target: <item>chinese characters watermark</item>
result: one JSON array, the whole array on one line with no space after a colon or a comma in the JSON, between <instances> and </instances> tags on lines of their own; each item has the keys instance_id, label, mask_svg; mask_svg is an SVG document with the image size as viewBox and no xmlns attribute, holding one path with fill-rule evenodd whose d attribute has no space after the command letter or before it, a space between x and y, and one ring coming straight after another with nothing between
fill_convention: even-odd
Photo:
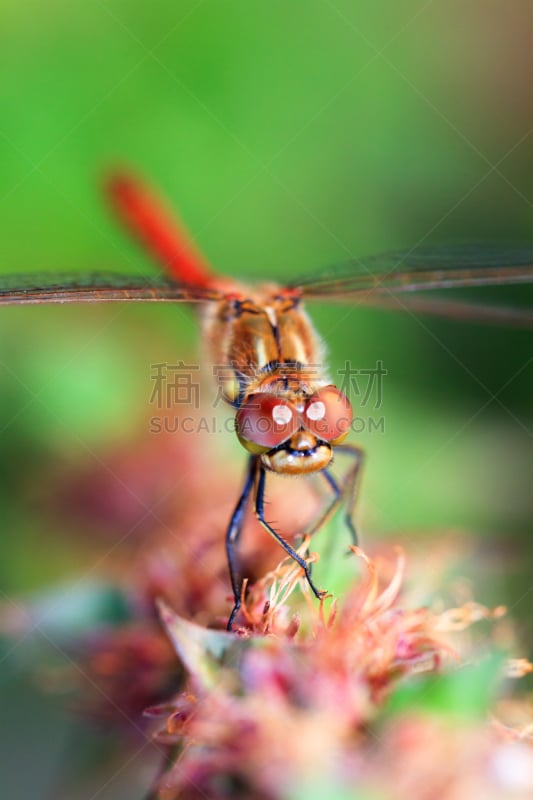
<instances>
[{"instance_id":1,"label":"chinese characters watermark","mask_svg":"<svg viewBox=\"0 0 533 800\"><path fill-rule=\"evenodd\" d=\"M373 368L359 368L353 367L349 361L345 361L344 368L338 370L338 375L342 377L342 381L339 383L338 388L351 399L352 403L360 408L366 408L373 398L374 400L373 408L377 410L382 407L383 397L383 378L388 374L388 370L384 368L382 360L378 360ZM358 398L357 403L354 402L353 397Z\"/></svg>"},{"instance_id":2,"label":"chinese characters watermark","mask_svg":"<svg viewBox=\"0 0 533 800\"><path fill-rule=\"evenodd\" d=\"M187 434L204 431L219 433L234 430L234 418L220 422L216 416L198 416L191 413L202 409L201 394L202 390L200 365L177 361L151 364L151 391L149 403L165 413L150 419L150 431L154 433L175 433L179 431ZM269 375L274 376L272 386L284 396L304 390L310 392L314 391L313 387L322 385L322 371L318 365L304 365L289 362L274 366L269 370L254 371L252 367L245 372L239 372L228 364L213 365L211 370L215 381L209 396L209 406L214 409L227 406L228 402L235 407L247 393L247 389L256 378L260 381ZM385 418L371 413L363 414L363 410L380 410L383 405L383 384L388 372L380 359L371 367L356 367L349 361L345 361L344 366L337 371L336 387L347 396L353 407L354 414L351 426L352 434L385 432ZM180 406L184 414L175 413Z\"/></svg>"},{"instance_id":3,"label":"chinese characters watermark","mask_svg":"<svg viewBox=\"0 0 533 800\"><path fill-rule=\"evenodd\" d=\"M200 365L186 364L181 360L176 363L158 363L152 365L151 377L153 384L150 400L150 404L155 404L159 409L170 408L175 405L182 405L191 406L196 409L200 409L200 384L198 380L193 380L194 374L200 372Z\"/></svg>"}]
</instances>

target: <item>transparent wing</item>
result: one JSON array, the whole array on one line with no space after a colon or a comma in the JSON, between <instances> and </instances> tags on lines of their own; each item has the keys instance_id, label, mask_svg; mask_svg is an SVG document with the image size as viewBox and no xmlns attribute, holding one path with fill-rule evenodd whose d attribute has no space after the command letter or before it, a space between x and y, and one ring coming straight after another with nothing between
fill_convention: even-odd
<instances>
[{"instance_id":1,"label":"transparent wing","mask_svg":"<svg viewBox=\"0 0 533 800\"><path fill-rule=\"evenodd\" d=\"M533 328L533 309L513 306L508 307L448 298L446 294L428 297L418 293L449 289L533 283L533 246L517 245L489 245L469 244L440 247L423 247L411 250L392 252L356 260L331 268L320 274L293 281L291 288L296 289L306 299L348 303L392 310L400 310L464 320Z\"/></svg>"},{"instance_id":2,"label":"transparent wing","mask_svg":"<svg viewBox=\"0 0 533 800\"><path fill-rule=\"evenodd\" d=\"M386 310L428 315L463 321L526 328L533 328L533 309L517 306L510 306L471 302L460 300L451 300L439 297L427 297L417 293L409 294L396 294L391 291L390 295L381 294L375 295L358 294L358 299L353 299L352 303Z\"/></svg>"},{"instance_id":3,"label":"transparent wing","mask_svg":"<svg viewBox=\"0 0 533 800\"><path fill-rule=\"evenodd\" d=\"M201 302L217 300L223 296L222 292L214 288L193 287L175 282L169 279L137 276L130 276L100 272L87 275L60 273L49 275L42 273L0 276L0 305L25 304L35 304L92 303L133 301L164 302Z\"/></svg>"},{"instance_id":4,"label":"transparent wing","mask_svg":"<svg viewBox=\"0 0 533 800\"><path fill-rule=\"evenodd\" d=\"M351 261L329 269L318 275L306 277L291 282L291 288L299 289L304 298L326 298L349 303L353 297L362 293L385 294L437 289L521 283L533 283L533 246L512 246L461 245L445 247L425 247L412 250L397 251Z\"/></svg>"}]
</instances>

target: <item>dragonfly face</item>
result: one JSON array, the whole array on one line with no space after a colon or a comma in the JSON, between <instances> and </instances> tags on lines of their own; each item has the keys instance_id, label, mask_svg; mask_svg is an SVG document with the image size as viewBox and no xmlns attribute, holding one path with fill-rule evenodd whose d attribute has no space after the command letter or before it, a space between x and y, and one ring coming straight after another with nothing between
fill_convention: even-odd
<instances>
[{"instance_id":1,"label":"dragonfly face","mask_svg":"<svg viewBox=\"0 0 533 800\"><path fill-rule=\"evenodd\" d=\"M175 221L151 192L129 176L120 175L111 180L108 187L114 210L130 230L165 269L168 278L149 279L101 273L88 276L5 276L0 282L0 304L141 301L201 303L204 334L224 399L236 409L236 434L250 456L244 486L227 529L226 546L234 605L228 624L230 629L241 605L243 583L236 552L248 499L253 495L255 512L261 524L300 566L315 596L323 596L312 581L308 564L265 519L264 502L266 471L296 475L318 472L326 479L335 499L307 533L315 532L342 501L346 506L345 520L355 542L355 530L351 518L356 499L362 454L358 447L342 443L351 428L352 412L348 399L332 384L323 370L323 347L301 305L303 301L346 303L473 321L533 327L533 315L528 307L506 308L431 296L434 291L533 282L533 246L498 247L471 245L447 248L421 248L353 261L283 288L271 285L250 289L214 275ZM335 447L353 460L339 484L328 469Z\"/></svg>"},{"instance_id":2,"label":"dragonfly face","mask_svg":"<svg viewBox=\"0 0 533 800\"><path fill-rule=\"evenodd\" d=\"M320 471L329 465L333 454L332 447L341 443L348 435L353 414L350 403L343 393L332 385L324 386L311 393L299 388L290 388L290 381L285 377L276 377L264 392L250 394L238 410L236 418L236 429L239 440L248 452L259 456L263 465L270 470L282 474L298 475Z\"/></svg>"}]
</instances>

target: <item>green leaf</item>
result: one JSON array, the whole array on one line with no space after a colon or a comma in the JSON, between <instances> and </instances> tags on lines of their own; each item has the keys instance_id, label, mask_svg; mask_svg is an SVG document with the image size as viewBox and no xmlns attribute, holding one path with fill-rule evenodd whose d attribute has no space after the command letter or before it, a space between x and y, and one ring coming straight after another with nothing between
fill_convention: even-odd
<instances>
[{"instance_id":1,"label":"green leaf","mask_svg":"<svg viewBox=\"0 0 533 800\"><path fill-rule=\"evenodd\" d=\"M424 713L464 720L477 720L485 717L493 699L498 684L502 674L502 669L505 658L504 653L494 652L476 664L464 666L449 674L411 679L400 685L390 698L385 710L387 714L397 715L409 713Z\"/></svg>"},{"instance_id":2,"label":"green leaf","mask_svg":"<svg viewBox=\"0 0 533 800\"><path fill-rule=\"evenodd\" d=\"M212 689L219 682L222 672L227 672L229 667L235 668L238 664L245 648L249 646L250 640L246 640L228 632L208 629L186 620L175 614L172 610L163 600L159 599L156 604L163 624L178 656L189 673L201 687L207 690Z\"/></svg>"}]
</instances>

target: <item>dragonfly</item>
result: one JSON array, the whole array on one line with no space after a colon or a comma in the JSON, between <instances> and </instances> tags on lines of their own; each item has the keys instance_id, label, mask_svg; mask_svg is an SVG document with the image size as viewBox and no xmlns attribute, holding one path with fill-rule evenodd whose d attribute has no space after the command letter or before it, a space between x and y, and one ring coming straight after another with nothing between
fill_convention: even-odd
<instances>
[{"instance_id":1,"label":"dragonfly","mask_svg":"<svg viewBox=\"0 0 533 800\"><path fill-rule=\"evenodd\" d=\"M178 302L198 305L201 324L213 364L220 365L220 390L225 402L235 410L235 434L249 457L244 483L227 528L225 544L234 603L226 627L231 631L242 605L245 586L238 557L239 543L249 502L260 524L299 565L314 595L320 600L326 593L313 582L310 557L301 555L265 518L265 490L268 474L305 476L317 473L324 478L332 497L307 533L312 537L339 508L344 505L343 519L354 543L358 540L353 519L364 456L362 448L347 441L354 412L346 395L332 383L323 364L323 346L303 306L306 301L341 303L402 310L457 319L532 327L533 311L527 308L488 305L452 299L435 290L533 283L533 245L423 247L357 259L283 285L269 282L251 286L215 273L176 217L157 194L132 173L114 173L107 182L107 194L116 216L164 271L156 277L126 276L118 273L6 275L0 279L0 305L129 302ZM331 469L335 453L349 457L349 466L340 479L334 476Z\"/></svg>"}]
</instances>

